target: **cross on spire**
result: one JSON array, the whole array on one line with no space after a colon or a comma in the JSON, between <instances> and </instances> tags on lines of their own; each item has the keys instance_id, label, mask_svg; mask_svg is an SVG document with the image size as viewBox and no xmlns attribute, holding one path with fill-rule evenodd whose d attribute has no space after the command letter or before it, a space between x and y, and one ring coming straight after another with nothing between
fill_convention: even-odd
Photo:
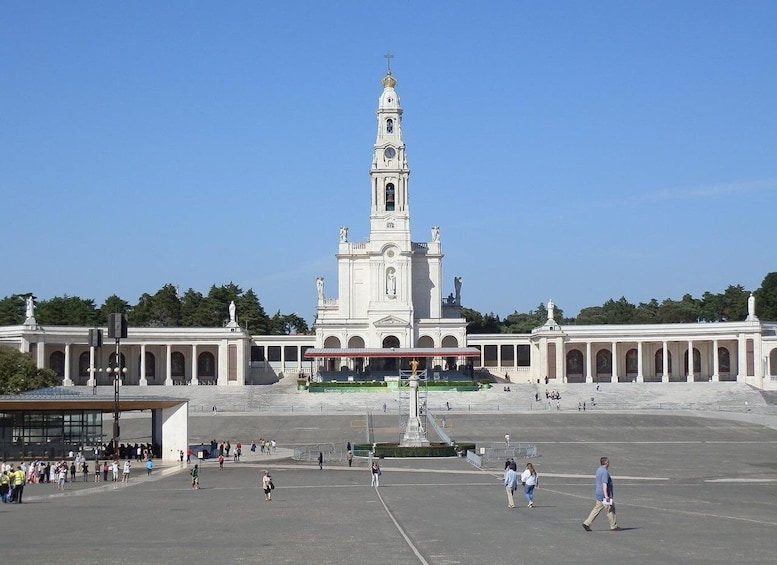
<instances>
[{"instance_id":1,"label":"cross on spire","mask_svg":"<svg viewBox=\"0 0 777 565\"><path fill-rule=\"evenodd\" d=\"M392 58L393 60L394 56L394 55L389 52L387 52L387 54L383 56L385 57L387 61L387 73L391 75L390 62Z\"/></svg>"}]
</instances>

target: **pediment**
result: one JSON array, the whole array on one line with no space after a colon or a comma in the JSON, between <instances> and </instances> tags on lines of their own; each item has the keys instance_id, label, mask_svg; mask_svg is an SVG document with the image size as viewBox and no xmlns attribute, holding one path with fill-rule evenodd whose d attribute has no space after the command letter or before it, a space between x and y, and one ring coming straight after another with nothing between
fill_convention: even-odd
<instances>
[{"instance_id":1,"label":"pediment","mask_svg":"<svg viewBox=\"0 0 777 565\"><path fill-rule=\"evenodd\" d=\"M377 326L389 326L393 327L404 326L408 326L407 320L402 319L392 315L390 315L376 321L374 325Z\"/></svg>"}]
</instances>

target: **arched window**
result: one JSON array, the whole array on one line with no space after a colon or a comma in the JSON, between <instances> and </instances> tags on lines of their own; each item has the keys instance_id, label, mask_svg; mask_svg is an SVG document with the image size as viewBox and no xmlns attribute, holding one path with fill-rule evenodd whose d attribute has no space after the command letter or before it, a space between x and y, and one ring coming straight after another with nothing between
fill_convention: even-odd
<instances>
[{"instance_id":1,"label":"arched window","mask_svg":"<svg viewBox=\"0 0 777 565\"><path fill-rule=\"evenodd\" d=\"M638 360L638 350L633 348L628 350L625 357L626 363L626 375L636 375L639 373Z\"/></svg>"},{"instance_id":2,"label":"arched window","mask_svg":"<svg viewBox=\"0 0 777 565\"><path fill-rule=\"evenodd\" d=\"M117 368L116 359L116 352L112 352L109 357L108 366L111 368ZM126 368L126 359L124 353L120 353L120 358L121 368Z\"/></svg>"},{"instance_id":3,"label":"arched window","mask_svg":"<svg viewBox=\"0 0 777 565\"><path fill-rule=\"evenodd\" d=\"M65 354L61 351L56 351L50 354L49 361L49 368L55 372L58 377L64 377L65 367Z\"/></svg>"},{"instance_id":4,"label":"arched window","mask_svg":"<svg viewBox=\"0 0 777 565\"><path fill-rule=\"evenodd\" d=\"M386 121L386 132L389 133L393 133L393 120L390 118L389 117Z\"/></svg>"},{"instance_id":5,"label":"arched window","mask_svg":"<svg viewBox=\"0 0 777 565\"><path fill-rule=\"evenodd\" d=\"M583 375L583 363L584 359L583 354L580 350L574 349L567 353L566 363L567 369L567 374L572 375Z\"/></svg>"},{"instance_id":6,"label":"arched window","mask_svg":"<svg viewBox=\"0 0 777 565\"><path fill-rule=\"evenodd\" d=\"M731 372L730 354L727 348L721 346L718 350L718 354L719 374L727 374Z\"/></svg>"},{"instance_id":7,"label":"arched window","mask_svg":"<svg viewBox=\"0 0 777 565\"><path fill-rule=\"evenodd\" d=\"M145 368L146 378L155 378L155 356L149 352L145 352ZM137 373L140 377L141 365L141 358L138 354L138 366Z\"/></svg>"},{"instance_id":8,"label":"arched window","mask_svg":"<svg viewBox=\"0 0 777 565\"><path fill-rule=\"evenodd\" d=\"M215 377L215 358L213 354L209 352L202 352L198 358L198 377Z\"/></svg>"},{"instance_id":9,"label":"arched window","mask_svg":"<svg viewBox=\"0 0 777 565\"><path fill-rule=\"evenodd\" d=\"M655 361L655 375L663 375L663 349L659 349L656 353L654 357ZM672 370L672 359L671 352L668 352L668 374L671 374Z\"/></svg>"},{"instance_id":10,"label":"arched window","mask_svg":"<svg viewBox=\"0 0 777 565\"><path fill-rule=\"evenodd\" d=\"M700 352L697 348L693 348L693 374L701 373L701 357ZM684 360L684 365L685 375L689 374L688 359L687 350L683 356Z\"/></svg>"},{"instance_id":11,"label":"arched window","mask_svg":"<svg viewBox=\"0 0 777 565\"><path fill-rule=\"evenodd\" d=\"M385 189L386 211L395 211L395 188L393 183L388 183Z\"/></svg>"},{"instance_id":12,"label":"arched window","mask_svg":"<svg viewBox=\"0 0 777 565\"><path fill-rule=\"evenodd\" d=\"M179 352L173 352L171 355L171 377L185 377L185 359L183 353Z\"/></svg>"},{"instance_id":13,"label":"arched window","mask_svg":"<svg viewBox=\"0 0 777 565\"><path fill-rule=\"evenodd\" d=\"M90 359L90 353L87 351L80 353L78 364L78 372L80 377L89 377Z\"/></svg>"},{"instance_id":14,"label":"arched window","mask_svg":"<svg viewBox=\"0 0 777 565\"><path fill-rule=\"evenodd\" d=\"M604 349L597 352L596 357L596 371L597 375L605 376L612 375L612 353L608 350Z\"/></svg>"}]
</instances>

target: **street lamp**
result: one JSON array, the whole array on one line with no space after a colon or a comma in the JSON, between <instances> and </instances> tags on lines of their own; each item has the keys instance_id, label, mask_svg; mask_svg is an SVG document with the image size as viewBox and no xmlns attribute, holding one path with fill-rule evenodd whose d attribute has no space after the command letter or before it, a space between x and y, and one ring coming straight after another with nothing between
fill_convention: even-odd
<instances>
[{"instance_id":1,"label":"street lamp","mask_svg":"<svg viewBox=\"0 0 777 565\"><path fill-rule=\"evenodd\" d=\"M120 350L120 340L127 337L127 320L125 315L118 313L109 315L108 338L115 338L116 349L115 358L115 367L109 367L106 371L109 375L113 374L114 380L114 416L113 431L114 453L118 456L119 450L120 426L119 428L120 407L119 392L121 384L121 377L126 374L127 368L122 366L122 362Z\"/></svg>"}]
</instances>

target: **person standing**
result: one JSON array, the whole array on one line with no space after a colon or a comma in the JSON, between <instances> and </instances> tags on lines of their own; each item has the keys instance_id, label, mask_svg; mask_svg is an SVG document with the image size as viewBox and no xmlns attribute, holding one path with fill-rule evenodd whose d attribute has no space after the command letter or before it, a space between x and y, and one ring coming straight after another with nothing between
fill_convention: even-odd
<instances>
[{"instance_id":1,"label":"person standing","mask_svg":"<svg viewBox=\"0 0 777 565\"><path fill-rule=\"evenodd\" d=\"M199 467L196 463L190 474L191 476L191 488L194 490L199 490Z\"/></svg>"},{"instance_id":2,"label":"person standing","mask_svg":"<svg viewBox=\"0 0 777 565\"><path fill-rule=\"evenodd\" d=\"M524 488L524 494L529 508L533 508L533 496L534 490L538 485L538 478L537 473L532 463L527 463L526 467L521 476L521 482Z\"/></svg>"},{"instance_id":3,"label":"person standing","mask_svg":"<svg viewBox=\"0 0 777 565\"><path fill-rule=\"evenodd\" d=\"M508 508L515 508L514 498L513 494L517 488L518 474L509 464L506 467L504 475L504 485L506 490L508 502Z\"/></svg>"},{"instance_id":4,"label":"person standing","mask_svg":"<svg viewBox=\"0 0 777 565\"><path fill-rule=\"evenodd\" d=\"M377 462L373 460L371 467L371 486L379 487L379 478L381 474L380 468Z\"/></svg>"},{"instance_id":5,"label":"person standing","mask_svg":"<svg viewBox=\"0 0 777 565\"><path fill-rule=\"evenodd\" d=\"M89 469L88 468L88 464L86 460L84 460L81 464L82 468L83 478L83 482L87 482L88 478Z\"/></svg>"},{"instance_id":6,"label":"person standing","mask_svg":"<svg viewBox=\"0 0 777 565\"><path fill-rule=\"evenodd\" d=\"M118 482L119 478L119 470L118 461L114 460L111 465L112 475L112 482Z\"/></svg>"},{"instance_id":7,"label":"person standing","mask_svg":"<svg viewBox=\"0 0 777 565\"><path fill-rule=\"evenodd\" d=\"M224 461L224 457L223 454L220 454L218 458L219 468L221 470L223 470Z\"/></svg>"},{"instance_id":8,"label":"person standing","mask_svg":"<svg viewBox=\"0 0 777 565\"><path fill-rule=\"evenodd\" d=\"M318 461L319 469L322 470L323 468L323 453L320 451L318 455Z\"/></svg>"},{"instance_id":9,"label":"person standing","mask_svg":"<svg viewBox=\"0 0 777 565\"><path fill-rule=\"evenodd\" d=\"M17 503L22 503L23 492L25 484L25 472L20 464L16 471L13 475L13 501Z\"/></svg>"},{"instance_id":10,"label":"person standing","mask_svg":"<svg viewBox=\"0 0 777 565\"><path fill-rule=\"evenodd\" d=\"M107 461L103 463L102 469L103 477L103 481L106 482L108 481L109 466Z\"/></svg>"},{"instance_id":11,"label":"person standing","mask_svg":"<svg viewBox=\"0 0 777 565\"><path fill-rule=\"evenodd\" d=\"M613 496L614 496L613 483L609 471L610 462L608 457L600 457L600 467L596 470L595 485L595 505L588 517L581 525L587 531L591 531L590 527L592 523L604 507L606 514L610 525L610 529L614 531L620 530L616 520L616 513Z\"/></svg>"},{"instance_id":12,"label":"person standing","mask_svg":"<svg viewBox=\"0 0 777 565\"><path fill-rule=\"evenodd\" d=\"M149 458L147 462L146 461L147 476L150 476L153 469L153 461Z\"/></svg>"},{"instance_id":13,"label":"person standing","mask_svg":"<svg viewBox=\"0 0 777 565\"><path fill-rule=\"evenodd\" d=\"M272 501L271 494L272 490L274 489L274 485L271 478L269 471L265 470L263 474L262 481L262 486L266 501Z\"/></svg>"},{"instance_id":14,"label":"person standing","mask_svg":"<svg viewBox=\"0 0 777 565\"><path fill-rule=\"evenodd\" d=\"M353 453L350 449L347 453L347 459L349 468L350 467L352 467L353 457Z\"/></svg>"},{"instance_id":15,"label":"person standing","mask_svg":"<svg viewBox=\"0 0 777 565\"><path fill-rule=\"evenodd\" d=\"M131 467L131 463L129 459L127 459L124 464L123 469L122 483L123 482L128 482L129 480L130 473Z\"/></svg>"}]
</instances>

